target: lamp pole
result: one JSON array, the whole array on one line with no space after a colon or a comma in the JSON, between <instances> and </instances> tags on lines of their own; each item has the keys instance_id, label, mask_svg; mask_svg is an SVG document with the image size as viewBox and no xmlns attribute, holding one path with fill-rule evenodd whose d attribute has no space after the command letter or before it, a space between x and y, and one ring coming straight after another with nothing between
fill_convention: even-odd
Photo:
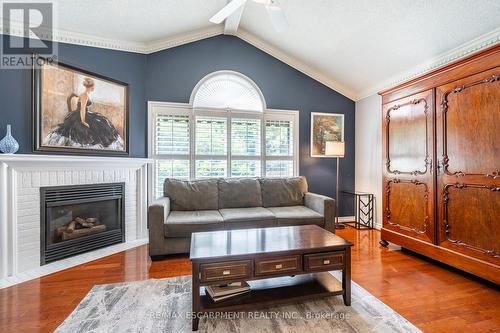
<instances>
[{"instance_id":1,"label":"lamp pole","mask_svg":"<svg viewBox=\"0 0 500 333\"><path fill-rule=\"evenodd\" d=\"M337 165L336 172L336 201L335 199L336 205L336 215L335 228L338 229L343 229L346 227L343 225L339 224L339 166L340 168L339 159L340 159L338 155L336 158Z\"/></svg>"}]
</instances>

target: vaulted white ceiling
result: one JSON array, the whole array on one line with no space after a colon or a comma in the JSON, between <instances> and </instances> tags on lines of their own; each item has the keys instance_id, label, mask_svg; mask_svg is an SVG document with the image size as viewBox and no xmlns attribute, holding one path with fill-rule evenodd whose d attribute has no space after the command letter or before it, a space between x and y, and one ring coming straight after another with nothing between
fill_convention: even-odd
<instances>
[{"instance_id":1,"label":"vaulted white ceiling","mask_svg":"<svg viewBox=\"0 0 500 333\"><path fill-rule=\"evenodd\" d=\"M500 42L500 0L278 0L285 13L290 26L288 30L279 34L275 32L263 6L248 0L244 9L237 35L342 93L354 99L366 96L386 87L480 48ZM223 33L223 26L216 27L207 20L226 4L227 0L90 0L80 1L60 0L56 2L57 14L57 27L64 35L73 34L82 38L93 38L102 41L105 47L123 48L146 53L206 37Z\"/></svg>"}]
</instances>

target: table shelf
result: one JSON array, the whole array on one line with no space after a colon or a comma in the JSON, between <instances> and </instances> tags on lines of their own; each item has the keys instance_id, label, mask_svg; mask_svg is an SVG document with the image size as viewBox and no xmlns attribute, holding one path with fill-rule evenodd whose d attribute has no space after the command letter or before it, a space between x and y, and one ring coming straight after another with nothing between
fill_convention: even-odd
<instances>
[{"instance_id":1,"label":"table shelf","mask_svg":"<svg viewBox=\"0 0 500 333\"><path fill-rule=\"evenodd\" d=\"M251 292L218 302L214 302L209 295L205 293L205 288L200 286L200 312L208 311L211 312L237 311L250 308L260 308L285 303L289 303L295 300L303 300L321 297L337 295L343 295L342 283L327 272L298 275L290 278L290 276L251 281L247 281L251 288Z\"/></svg>"}]
</instances>

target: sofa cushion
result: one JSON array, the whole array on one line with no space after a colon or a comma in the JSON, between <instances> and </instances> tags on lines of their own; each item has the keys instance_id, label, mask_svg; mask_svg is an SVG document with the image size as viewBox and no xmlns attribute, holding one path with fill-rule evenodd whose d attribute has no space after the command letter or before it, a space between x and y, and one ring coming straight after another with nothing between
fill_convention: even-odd
<instances>
[{"instance_id":1,"label":"sofa cushion","mask_svg":"<svg viewBox=\"0 0 500 333\"><path fill-rule=\"evenodd\" d=\"M274 214L277 219L277 226L291 226L300 225L315 224L320 226L324 226L324 217L320 214L311 209L304 206L290 206L286 207L269 207L268 209Z\"/></svg>"},{"instance_id":2,"label":"sofa cushion","mask_svg":"<svg viewBox=\"0 0 500 333\"><path fill-rule=\"evenodd\" d=\"M307 180L303 177L297 177L293 178L261 178L260 180L262 192L262 199L263 207L277 207L302 205L303 203L304 194L308 191L307 186Z\"/></svg>"},{"instance_id":3,"label":"sofa cushion","mask_svg":"<svg viewBox=\"0 0 500 333\"><path fill-rule=\"evenodd\" d=\"M228 178L219 180L219 209L228 208L262 207L261 187L258 179L254 178Z\"/></svg>"},{"instance_id":4,"label":"sofa cushion","mask_svg":"<svg viewBox=\"0 0 500 333\"><path fill-rule=\"evenodd\" d=\"M275 222L275 218L274 214L265 208L259 207L254 207L252 208L235 208L221 209L220 211L224 221L224 228L230 230L239 229L258 228L276 226Z\"/></svg>"},{"instance_id":5,"label":"sofa cushion","mask_svg":"<svg viewBox=\"0 0 500 333\"><path fill-rule=\"evenodd\" d=\"M269 210L265 208L259 207L254 207L252 208L233 208L221 209L219 210L223 218L224 222L245 221L273 220L275 219L274 214Z\"/></svg>"},{"instance_id":6,"label":"sofa cushion","mask_svg":"<svg viewBox=\"0 0 500 333\"><path fill-rule=\"evenodd\" d=\"M164 185L164 196L170 198L171 206L171 210L176 211L216 210L218 209L218 179L209 179L189 181L185 181L166 178Z\"/></svg>"},{"instance_id":7,"label":"sofa cushion","mask_svg":"<svg viewBox=\"0 0 500 333\"><path fill-rule=\"evenodd\" d=\"M192 232L196 232L220 230L224 228L223 219L218 210L200 210L198 211L171 211L164 225L165 237L190 237Z\"/></svg>"}]
</instances>

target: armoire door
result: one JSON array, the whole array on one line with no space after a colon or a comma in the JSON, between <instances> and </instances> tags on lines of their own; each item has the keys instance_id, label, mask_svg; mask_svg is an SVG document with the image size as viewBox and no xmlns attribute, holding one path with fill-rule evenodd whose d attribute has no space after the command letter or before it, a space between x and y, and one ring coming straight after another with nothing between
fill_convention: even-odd
<instances>
[{"instance_id":1,"label":"armoire door","mask_svg":"<svg viewBox=\"0 0 500 333\"><path fill-rule=\"evenodd\" d=\"M495 264L500 265L500 66L438 87L436 91L436 105L437 145L439 162L437 183L438 221L438 239L439 245Z\"/></svg>"},{"instance_id":2,"label":"armoire door","mask_svg":"<svg viewBox=\"0 0 500 333\"><path fill-rule=\"evenodd\" d=\"M429 90L392 102L383 105L383 154L385 164L383 178L383 225L385 229L433 243L435 242L434 214L434 188L433 171L434 143L434 114L433 91Z\"/></svg>"}]
</instances>

